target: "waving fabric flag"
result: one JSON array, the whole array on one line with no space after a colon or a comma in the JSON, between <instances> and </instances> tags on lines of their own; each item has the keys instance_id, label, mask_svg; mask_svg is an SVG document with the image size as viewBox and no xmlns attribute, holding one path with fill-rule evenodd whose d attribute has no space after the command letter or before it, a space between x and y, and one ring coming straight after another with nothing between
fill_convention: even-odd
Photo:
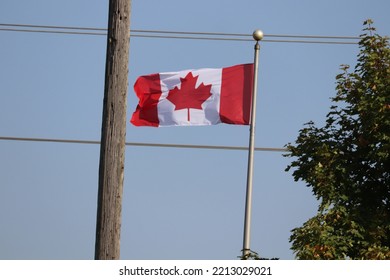
<instances>
[{"instance_id":1,"label":"waving fabric flag","mask_svg":"<svg viewBox=\"0 0 390 280\"><path fill-rule=\"evenodd\" d=\"M249 124L252 94L253 68L253 64L243 64L224 68L213 69L207 68L195 70L187 70L175 72L158 73L139 77L134 85L135 92L139 99L139 103L135 111L132 116L131 123L136 126L152 126L156 127L165 126L213 125L220 123L247 125Z\"/></svg>"}]
</instances>

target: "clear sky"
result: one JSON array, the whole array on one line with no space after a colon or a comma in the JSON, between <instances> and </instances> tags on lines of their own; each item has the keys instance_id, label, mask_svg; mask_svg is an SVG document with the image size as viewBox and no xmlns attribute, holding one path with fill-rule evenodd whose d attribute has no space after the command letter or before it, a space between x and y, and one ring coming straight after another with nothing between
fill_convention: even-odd
<instances>
[{"instance_id":1,"label":"clear sky","mask_svg":"<svg viewBox=\"0 0 390 280\"><path fill-rule=\"evenodd\" d=\"M237 259L242 248L247 158L246 151L204 150L127 146L126 155L121 244L121 259ZM0 139L0 259L94 259L94 250L97 200L99 145L8 141ZM105 36L73 35L0 31L0 136L93 140L100 140L106 41ZM172 0L132 0L131 29L236 33L251 33L258 28L266 34L342 36L357 36L361 34L364 19L372 18L380 35L390 35L390 0L332 0L324 1L200 0L194 1ZM295 140L304 123L312 120L321 125L330 106L330 99L335 93L335 79L341 64L355 65L358 45L285 43L262 42L260 54L256 138L256 147L281 147ZM294 182L291 174L284 171L289 162L280 152L259 152L255 156L251 249L264 257L295 258L289 244L290 230L300 225L316 213L317 202L303 182ZM196 68L229 66L253 61L253 42L141 38L133 36L130 41L128 120L138 103L132 88L137 77L146 74ZM107 28L108 0L16 0L0 2L0 23L90 27ZM248 146L249 127L223 125L200 127L143 128L132 126L128 121L126 141L132 142L184 144Z\"/></svg>"}]
</instances>

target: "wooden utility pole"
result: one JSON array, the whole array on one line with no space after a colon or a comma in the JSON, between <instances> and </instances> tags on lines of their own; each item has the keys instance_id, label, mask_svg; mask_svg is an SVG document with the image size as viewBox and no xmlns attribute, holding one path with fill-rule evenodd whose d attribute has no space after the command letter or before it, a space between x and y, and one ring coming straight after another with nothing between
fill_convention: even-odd
<instances>
[{"instance_id":1,"label":"wooden utility pole","mask_svg":"<svg viewBox=\"0 0 390 280\"><path fill-rule=\"evenodd\" d=\"M100 260L120 259L120 242L122 197L123 189L126 124L127 120L126 116L127 100L128 78L129 42L130 36L130 20L131 0L110 0L109 5L108 28L106 58L105 81L102 122L99 176L95 252L95 259Z\"/></svg>"}]
</instances>

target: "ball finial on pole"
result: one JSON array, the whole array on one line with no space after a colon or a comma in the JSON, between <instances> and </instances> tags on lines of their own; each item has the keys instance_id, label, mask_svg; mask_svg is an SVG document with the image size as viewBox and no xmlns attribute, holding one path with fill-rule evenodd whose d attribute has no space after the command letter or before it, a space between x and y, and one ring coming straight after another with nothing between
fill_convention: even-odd
<instances>
[{"instance_id":1,"label":"ball finial on pole","mask_svg":"<svg viewBox=\"0 0 390 280\"><path fill-rule=\"evenodd\" d=\"M258 29L253 32L253 36L254 40L259 41L263 39L264 35L262 31Z\"/></svg>"}]
</instances>

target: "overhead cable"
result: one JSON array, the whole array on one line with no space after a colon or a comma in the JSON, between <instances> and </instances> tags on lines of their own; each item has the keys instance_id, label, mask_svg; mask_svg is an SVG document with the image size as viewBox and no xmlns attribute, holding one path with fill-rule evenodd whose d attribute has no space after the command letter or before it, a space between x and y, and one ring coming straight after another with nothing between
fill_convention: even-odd
<instances>
[{"instance_id":1,"label":"overhead cable","mask_svg":"<svg viewBox=\"0 0 390 280\"><path fill-rule=\"evenodd\" d=\"M181 31L155 30L131 29L130 37L152 38L165 39L179 39L202 40L214 40L237 41L245 41L252 42L251 34L237 33L205 32ZM103 28L66 26L42 25L0 23L3 28L0 28L0 31L22 32L45 33L79 35L88 35L107 36L107 29ZM287 43L300 43L323 44L358 44L359 37L351 36L331 36L309 35L289 35L265 34L264 42Z\"/></svg>"},{"instance_id":2,"label":"overhead cable","mask_svg":"<svg viewBox=\"0 0 390 280\"><path fill-rule=\"evenodd\" d=\"M248 147L236 146L228 146L206 145L198 145L176 144L172 144L150 143L130 142L126 142L125 145L128 146L149 147L170 148L200 149L226 150L248 150ZM47 138L37 138L15 137L6 137L0 136L0 140L13 141L41 142L63 143L74 144L100 144L100 141L92 140L53 139ZM257 147L255 151L281 152L287 152L287 149L283 148L258 147Z\"/></svg>"}]
</instances>

